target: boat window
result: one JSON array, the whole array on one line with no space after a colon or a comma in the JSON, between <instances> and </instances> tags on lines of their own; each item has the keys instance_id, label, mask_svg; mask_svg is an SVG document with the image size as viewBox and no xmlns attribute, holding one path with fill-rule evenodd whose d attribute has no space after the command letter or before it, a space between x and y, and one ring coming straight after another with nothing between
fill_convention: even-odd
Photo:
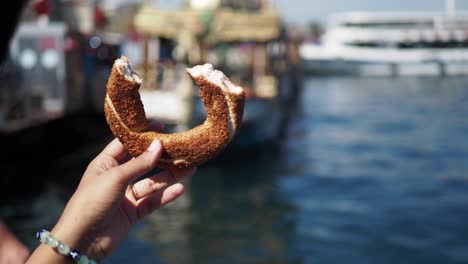
<instances>
[{"instance_id":1,"label":"boat window","mask_svg":"<svg viewBox=\"0 0 468 264\"><path fill-rule=\"evenodd\" d=\"M348 27L372 28L409 28L420 27L418 28L425 27L432 27L434 22L430 21L383 21L381 22L377 21L375 22L346 22L342 23L343 26Z\"/></svg>"},{"instance_id":2,"label":"boat window","mask_svg":"<svg viewBox=\"0 0 468 264\"><path fill-rule=\"evenodd\" d=\"M441 49L460 48L464 48L468 47L468 41L456 41L450 40L452 41L434 41L430 42L426 41L412 42L407 41L407 42L403 41L399 42L373 42L369 41L363 42L348 42L344 44L347 46L355 47L378 48L396 48L401 49L424 48L434 48Z\"/></svg>"}]
</instances>

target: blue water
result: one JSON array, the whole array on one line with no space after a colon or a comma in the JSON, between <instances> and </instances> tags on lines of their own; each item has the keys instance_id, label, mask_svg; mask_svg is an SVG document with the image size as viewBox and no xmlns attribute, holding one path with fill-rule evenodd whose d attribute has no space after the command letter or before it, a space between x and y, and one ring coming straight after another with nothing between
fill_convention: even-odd
<instances>
[{"instance_id":1,"label":"blue water","mask_svg":"<svg viewBox=\"0 0 468 264\"><path fill-rule=\"evenodd\" d=\"M153 214L134 228L128 238L105 263L393 263L468 263L468 78L383 78L369 79L347 78L314 78L307 79L298 105L291 106L294 112L290 120L285 138L264 151L247 151L240 156L213 162L200 168L194 177L186 182L188 189L181 200ZM15 229L32 248L36 244L26 235L37 226L54 222L66 200L52 186L33 201L37 213L34 219L21 219L22 226Z\"/></svg>"},{"instance_id":2,"label":"blue water","mask_svg":"<svg viewBox=\"0 0 468 264\"><path fill-rule=\"evenodd\" d=\"M320 79L307 81L307 89L304 93L301 114L292 125L288 141L285 145L287 164L284 174L278 181L280 192L290 204L297 208L293 255L307 263L334 263L338 262L355 263L468 263L468 146L466 136L468 129L467 109L468 82L460 79Z\"/></svg>"}]
</instances>

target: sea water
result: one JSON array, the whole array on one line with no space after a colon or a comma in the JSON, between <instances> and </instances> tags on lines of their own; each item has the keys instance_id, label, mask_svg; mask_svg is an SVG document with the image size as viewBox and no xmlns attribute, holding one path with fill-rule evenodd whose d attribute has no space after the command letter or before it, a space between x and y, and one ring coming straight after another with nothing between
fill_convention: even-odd
<instances>
[{"instance_id":1,"label":"sea water","mask_svg":"<svg viewBox=\"0 0 468 264\"><path fill-rule=\"evenodd\" d=\"M187 191L179 201L157 211L138 224L113 255L104 263L390 263L468 263L468 78L374 78L322 77L312 76L307 78L298 102L290 107L291 115L284 138L266 148L254 151L242 151L233 156L202 166L192 178L186 181ZM49 189L33 200L40 204L41 199L49 201L33 218L22 219L26 230L32 231L42 223L52 223L66 201L58 198ZM28 241L27 233L17 226L23 240Z\"/></svg>"}]
</instances>

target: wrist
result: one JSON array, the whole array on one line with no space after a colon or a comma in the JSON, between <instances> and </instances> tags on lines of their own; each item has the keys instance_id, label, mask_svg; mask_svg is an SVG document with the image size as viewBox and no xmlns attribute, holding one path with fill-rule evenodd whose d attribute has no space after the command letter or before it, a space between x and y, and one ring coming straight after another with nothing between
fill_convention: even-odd
<instances>
[{"instance_id":1,"label":"wrist","mask_svg":"<svg viewBox=\"0 0 468 264\"><path fill-rule=\"evenodd\" d=\"M37 236L38 240L42 243L35 252L39 252L35 255L43 255L46 253L39 253L44 252L44 247L49 247L55 251L54 257L50 256L43 259L48 263L70 263L72 259L75 263L86 264L97 264L96 259L89 257L78 250L72 247L68 244L60 240L54 235L50 232L43 229L37 232ZM47 252L52 252L51 250ZM42 248L43 250L39 250Z\"/></svg>"},{"instance_id":2,"label":"wrist","mask_svg":"<svg viewBox=\"0 0 468 264\"><path fill-rule=\"evenodd\" d=\"M81 254L85 255L89 258L94 260L100 262L104 256L101 251L96 249L95 239L93 239L86 233L72 227L61 224L59 220L59 223L51 230L51 234L59 240L67 244L71 248L78 250Z\"/></svg>"}]
</instances>

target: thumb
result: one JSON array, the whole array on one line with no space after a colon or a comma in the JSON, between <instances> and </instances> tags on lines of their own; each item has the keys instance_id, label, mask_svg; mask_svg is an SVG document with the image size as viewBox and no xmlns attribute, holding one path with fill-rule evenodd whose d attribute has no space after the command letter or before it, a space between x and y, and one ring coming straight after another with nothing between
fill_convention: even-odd
<instances>
[{"instance_id":1,"label":"thumb","mask_svg":"<svg viewBox=\"0 0 468 264\"><path fill-rule=\"evenodd\" d=\"M118 178L119 182L123 184L128 185L139 177L150 171L154 168L162 154L162 145L158 140L154 140L151 144L146 151L139 156L117 167L112 170L112 174L115 174L115 178Z\"/></svg>"}]
</instances>

